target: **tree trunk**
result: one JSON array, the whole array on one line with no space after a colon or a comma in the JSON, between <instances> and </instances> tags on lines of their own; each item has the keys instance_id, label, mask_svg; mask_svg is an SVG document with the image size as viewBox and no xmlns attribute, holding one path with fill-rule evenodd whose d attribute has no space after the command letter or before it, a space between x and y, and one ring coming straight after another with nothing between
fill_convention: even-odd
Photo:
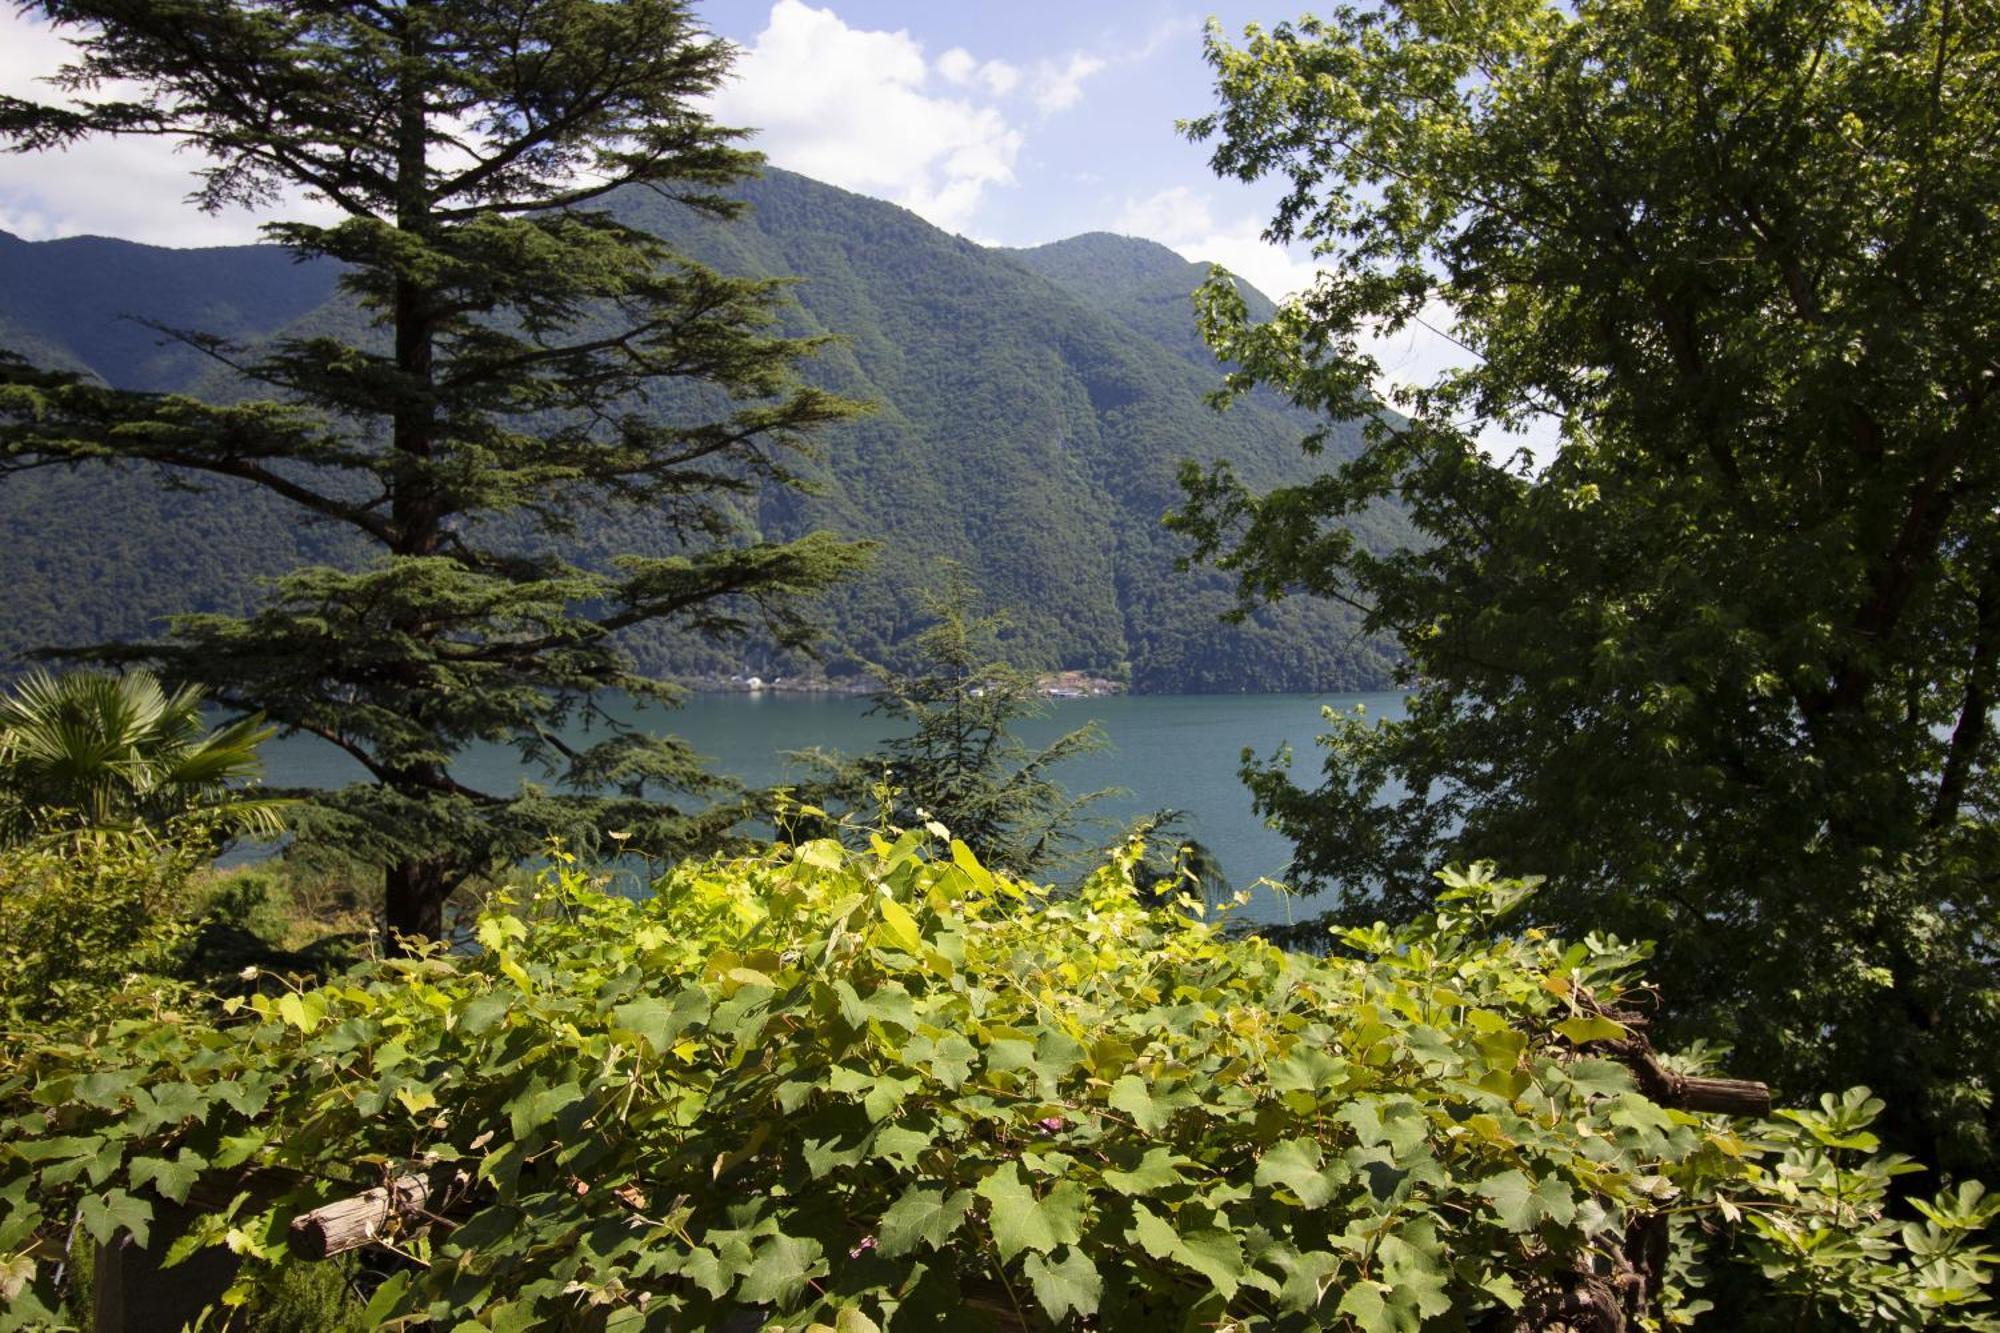
<instances>
[{"instance_id":1,"label":"tree trunk","mask_svg":"<svg viewBox=\"0 0 2000 1333\"><path fill-rule=\"evenodd\" d=\"M401 952L398 936L435 940L443 937L443 906L459 879L448 862L436 860L398 862L388 867L385 878L385 916L392 949Z\"/></svg>"}]
</instances>

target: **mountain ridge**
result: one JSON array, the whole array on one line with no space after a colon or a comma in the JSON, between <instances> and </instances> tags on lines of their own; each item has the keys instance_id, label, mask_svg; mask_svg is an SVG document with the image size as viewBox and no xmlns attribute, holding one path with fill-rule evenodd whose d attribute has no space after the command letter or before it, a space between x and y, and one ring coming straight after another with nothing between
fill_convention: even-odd
<instances>
[{"instance_id":1,"label":"mountain ridge","mask_svg":"<svg viewBox=\"0 0 2000 1333\"><path fill-rule=\"evenodd\" d=\"M1007 651L1025 666L1123 672L1142 691L1365 688L1387 680L1387 649L1357 637L1352 617L1305 605L1258 612L1240 627L1220 622L1233 600L1221 576L1173 571L1180 545L1157 522L1179 496L1174 476L1181 457L1229 457L1254 485L1297 478L1304 421L1271 400L1217 415L1201 403L1219 373L1194 333L1188 293L1206 270L1151 242L1096 234L1014 251L951 237L896 206L775 170L744 184L747 219L719 227L652 196L617 199L620 215L723 271L799 275L785 329L838 336L810 369L815 381L879 404L873 415L828 433L823 460L809 467L819 495L765 493L745 522L777 536L820 527L884 542L876 570L827 599L835 671L860 660L895 661L922 617L920 596L944 558L964 564L989 602L1012 610ZM274 501L225 484L192 498L163 491L153 478L27 473L0 486L0 598L0 651L142 634L171 610L244 610L243 572L272 574L303 560L349 558L325 530L300 529ZM229 393L219 369L117 313L253 339L331 323L352 334L358 315L334 293L335 272L262 246L173 250L102 238L0 239L0 345L18 337L126 388ZM645 668L682 676L797 667L755 644L720 648L657 629L629 640ZM659 548L663 535L640 514L607 517L579 539L578 559ZM1369 540L1397 541L1401 525L1384 517Z\"/></svg>"}]
</instances>

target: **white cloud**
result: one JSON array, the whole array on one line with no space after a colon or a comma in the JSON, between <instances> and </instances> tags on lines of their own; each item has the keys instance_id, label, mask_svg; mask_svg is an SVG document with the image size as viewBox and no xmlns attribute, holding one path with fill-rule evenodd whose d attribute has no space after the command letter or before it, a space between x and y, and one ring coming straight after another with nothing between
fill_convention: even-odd
<instances>
[{"instance_id":1,"label":"white cloud","mask_svg":"<svg viewBox=\"0 0 2000 1333\"><path fill-rule=\"evenodd\" d=\"M831 183L902 203L940 226L960 231L970 227L988 188L1012 184L1023 135L996 109L956 95L935 95L926 88L930 69L921 43L907 33L849 27L832 9L816 9L800 0L776 0L766 27L739 57L733 79L712 101L712 111L726 123L759 127L755 143L778 164ZM940 59L937 72L949 83L989 92L1019 75L999 62L978 63L970 54L954 50Z\"/></svg>"},{"instance_id":2,"label":"white cloud","mask_svg":"<svg viewBox=\"0 0 2000 1333\"><path fill-rule=\"evenodd\" d=\"M1316 272L1315 264L1261 238L1262 223L1250 215L1230 221L1217 220L1210 195L1182 185L1128 204L1112 228L1158 241L1193 261L1220 264L1276 301L1309 288ZM1439 331L1448 326L1448 311L1429 311L1423 324L1412 323L1400 331L1365 340L1363 350L1373 355L1381 368L1376 387L1386 394L1400 384L1427 383L1448 366L1463 364L1466 354Z\"/></svg>"},{"instance_id":3,"label":"white cloud","mask_svg":"<svg viewBox=\"0 0 2000 1333\"><path fill-rule=\"evenodd\" d=\"M1314 265L1260 239L1261 224L1247 217L1230 222L1218 222L1210 195L1186 186L1177 186L1129 203L1112 225L1113 230L1154 240L1197 262L1219 263L1276 301L1312 284Z\"/></svg>"},{"instance_id":4,"label":"white cloud","mask_svg":"<svg viewBox=\"0 0 2000 1333\"><path fill-rule=\"evenodd\" d=\"M1040 113L1048 115L1069 109L1081 100L1084 81L1108 67L1105 58L1082 52L1076 52L1059 61L1045 60L1037 63L1030 85L1030 95Z\"/></svg>"},{"instance_id":5,"label":"white cloud","mask_svg":"<svg viewBox=\"0 0 2000 1333\"><path fill-rule=\"evenodd\" d=\"M216 215L203 214L187 202L203 159L177 150L171 142L141 137L91 139L65 150L28 154L0 153L0 228L31 240L93 233L174 246L239 244L258 240L258 224L275 216L326 218L331 211L295 195L258 213L233 208ZM0 14L0 93L40 102L58 101L63 95L43 80L72 57L72 49L52 28L9 11ZM95 97L134 96L136 89L105 86Z\"/></svg>"},{"instance_id":6,"label":"white cloud","mask_svg":"<svg viewBox=\"0 0 2000 1333\"><path fill-rule=\"evenodd\" d=\"M957 85L978 87L997 97L1004 97L1017 87L1021 79L1020 71L1005 61L994 59L982 63L963 47L954 47L943 54L936 63L936 69L947 81Z\"/></svg>"},{"instance_id":7,"label":"white cloud","mask_svg":"<svg viewBox=\"0 0 2000 1333\"><path fill-rule=\"evenodd\" d=\"M1127 204L1111 229L1162 243L1192 261L1220 264L1277 302L1306 289L1314 281L1315 265L1261 239L1262 224L1252 216L1219 223L1209 194L1182 185ZM1396 333L1379 332L1362 340L1361 350L1377 361L1376 391L1391 402L1400 388L1431 384L1446 371L1468 365L1473 355L1450 337L1453 321L1449 307L1433 301ZM1557 443L1557 422L1545 416L1533 419L1522 434L1510 434L1490 425L1480 433L1481 445L1492 458L1505 459L1525 446L1538 468L1550 461Z\"/></svg>"}]
</instances>

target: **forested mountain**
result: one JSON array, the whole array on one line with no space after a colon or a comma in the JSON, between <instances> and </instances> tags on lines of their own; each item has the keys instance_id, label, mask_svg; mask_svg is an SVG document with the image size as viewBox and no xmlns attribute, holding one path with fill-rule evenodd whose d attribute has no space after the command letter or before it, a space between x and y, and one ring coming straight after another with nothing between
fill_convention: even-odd
<instances>
[{"instance_id":1,"label":"forested mountain","mask_svg":"<svg viewBox=\"0 0 2000 1333\"><path fill-rule=\"evenodd\" d=\"M1365 687L1384 682L1390 657L1380 644L1359 639L1346 612L1302 603L1225 626L1229 589L1214 573L1177 573L1178 542L1158 522L1176 499L1179 460L1225 456L1260 490L1300 478L1303 420L1272 400L1252 400L1219 415L1202 402L1217 375L1194 333L1188 295L1203 270L1152 243L1096 233L1028 251L992 250L946 234L899 208L776 170L744 187L749 217L720 227L650 194L618 199L623 214L728 272L799 274L793 330L839 334L811 371L826 386L878 404L874 413L827 433L817 496L771 495L746 520L777 536L823 527L882 543L874 570L828 600L831 661L892 660L920 622L918 590L938 583L940 559L964 563L991 605L1009 608L1015 625L1005 651L1024 666L1129 670L1135 688L1160 692ZM277 502L244 488L170 489L159 475L93 470L16 475L0 487L0 653L139 634L174 610L240 609L256 596L252 576L343 554ZM168 344L146 321L245 339L353 321L328 264L297 264L272 247L172 251L93 237L31 244L0 233L0 346L124 386L222 396L237 392L223 368L184 346ZM795 669L753 645L716 647L661 635L632 644L648 668L677 673ZM579 557L667 550L668 534L642 514L584 524ZM1399 542L1404 526L1389 512L1373 518L1370 544Z\"/></svg>"},{"instance_id":2,"label":"forested mountain","mask_svg":"<svg viewBox=\"0 0 2000 1333\"><path fill-rule=\"evenodd\" d=\"M1074 296L1194 364L1207 379L1213 380L1217 363L1195 326L1190 295L1207 276L1209 265L1187 260L1161 244L1106 232L1092 232L1037 247L1006 251ZM1253 319L1263 320L1273 312L1272 301L1246 284L1246 304Z\"/></svg>"}]
</instances>

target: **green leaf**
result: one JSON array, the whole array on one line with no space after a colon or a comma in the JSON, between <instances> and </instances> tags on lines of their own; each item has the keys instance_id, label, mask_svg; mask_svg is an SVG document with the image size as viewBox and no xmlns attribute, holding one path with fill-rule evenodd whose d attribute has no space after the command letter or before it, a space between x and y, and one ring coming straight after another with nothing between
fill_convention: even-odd
<instances>
[{"instance_id":1,"label":"green leaf","mask_svg":"<svg viewBox=\"0 0 2000 1333\"><path fill-rule=\"evenodd\" d=\"M1241 1243L1233 1233L1220 1227L1205 1227L1186 1232L1181 1235L1177 1256L1182 1263L1209 1279L1226 1301L1233 1300L1246 1272Z\"/></svg>"},{"instance_id":2,"label":"green leaf","mask_svg":"<svg viewBox=\"0 0 2000 1333\"><path fill-rule=\"evenodd\" d=\"M1629 1034L1625 1027L1607 1018L1596 1015L1575 1017L1557 1024L1555 1030L1573 1045L1581 1046L1592 1042L1624 1040Z\"/></svg>"},{"instance_id":3,"label":"green leaf","mask_svg":"<svg viewBox=\"0 0 2000 1333\"><path fill-rule=\"evenodd\" d=\"M815 1322L807 1327L806 1333L881 1333L880 1326L857 1306L842 1306L834 1316L834 1323Z\"/></svg>"},{"instance_id":4,"label":"green leaf","mask_svg":"<svg viewBox=\"0 0 2000 1333\"><path fill-rule=\"evenodd\" d=\"M693 1026L706 1020L710 1011L708 993L697 987L690 987L681 991L670 1000L658 997L650 997L617 1006L612 1012L612 1022L616 1027L634 1032L644 1039L658 1056L671 1050L676 1038Z\"/></svg>"},{"instance_id":5,"label":"green leaf","mask_svg":"<svg viewBox=\"0 0 2000 1333\"><path fill-rule=\"evenodd\" d=\"M948 1195L942 1190L926 1188L912 1183L882 1216L878 1238L879 1249L888 1258L900 1257L921 1245L941 1250L960 1226L975 1199L971 1190L960 1190Z\"/></svg>"},{"instance_id":6,"label":"green leaf","mask_svg":"<svg viewBox=\"0 0 2000 1333\"><path fill-rule=\"evenodd\" d=\"M319 1026L323 1016L323 1009L317 1009L308 1005L299 994L288 991L279 997L276 1006L277 1015L287 1024L309 1034Z\"/></svg>"},{"instance_id":7,"label":"green leaf","mask_svg":"<svg viewBox=\"0 0 2000 1333\"><path fill-rule=\"evenodd\" d=\"M1670 1132L1675 1124L1669 1113L1637 1092L1629 1092L1617 1098L1609 1113L1609 1118L1612 1123L1644 1132L1657 1131L1663 1133Z\"/></svg>"},{"instance_id":8,"label":"green leaf","mask_svg":"<svg viewBox=\"0 0 2000 1333\"><path fill-rule=\"evenodd\" d=\"M1322 1157L1318 1143L1308 1138L1292 1138L1274 1145L1259 1161L1254 1178L1256 1184L1265 1187L1282 1187L1296 1196L1304 1207L1312 1209L1322 1208L1334 1198L1335 1186L1321 1171Z\"/></svg>"},{"instance_id":9,"label":"green leaf","mask_svg":"<svg viewBox=\"0 0 2000 1333\"><path fill-rule=\"evenodd\" d=\"M1101 1172L1104 1182L1119 1193L1129 1196L1153 1194L1182 1182L1183 1178L1175 1166L1176 1156L1168 1147L1154 1147L1147 1151L1136 1166L1129 1172L1107 1167Z\"/></svg>"},{"instance_id":10,"label":"green leaf","mask_svg":"<svg viewBox=\"0 0 2000 1333\"><path fill-rule=\"evenodd\" d=\"M1059 1324L1072 1313L1086 1317L1095 1313L1102 1293L1102 1280L1096 1267L1082 1251L1073 1247L1065 1247L1060 1262L1049 1262L1038 1253L1029 1253L1022 1266L1040 1305L1053 1321Z\"/></svg>"},{"instance_id":11,"label":"green leaf","mask_svg":"<svg viewBox=\"0 0 2000 1333\"><path fill-rule=\"evenodd\" d=\"M1134 1223L1129 1235L1144 1251L1155 1258L1178 1263L1208 1278L1227 1301L1233 1298L1247 1271L1240 1242L1233 1234L1218 1227L1197 1228L1184 1235L1143 1204L1134 1205Z\"/></svg>"},{"instance_id":12,"label":"green leaf","mask_svg":"<svg viewBox=\"0 0 2000 1333\"><path fill-rule=\"evenodd\" d=\"M1347 1315L1365 1333L1398 1333L1399 1321L1390 1313L1382 1294L1384 1289L1380 1284L1366 1280L1359 1280L1344 1293L1336 1308L1339 1313Z\"/></svg>"},{"instance_id":13,"label":"green leaf","mask_svg":"<svg viewBox=\"0 0 2000 1333\"><path fill-rule=\"evenodd\" d=\"M36 1140L32 1139L8 1145L10 1149L24 1159L32 1162L68 1160L93 1156L107 1143L103 1136L49 1136Z\"/></svg>"},{"instance_id":14,"label":"green leaf","mask_svg":"<svg viewBox=\"0 0 2000 1333\"><path fill-rule=\"evenodd\" d=\"M1497 1219L1510 1231L1518 1233L1531 1230L1541 1218L1528 1178L1520 1170L1510 1169L1478 1182L1477 1191L1491 1203Z\"/></svg>"},{"instance_id":15,"label":"green leaf","mask_svg":"<svg viewBox=\"0 0 2000 1333\"><path fill-rule=\"evenodd\" d=\"M399 1305L410 1282L410 1272L406 1269L395 1272L375 1290L358 1322L364 1327L379 1328L387 1325Z\"/></svg>"},{"instance_id":16,"label":"green leaf","mask_svg":"<svg viewBox=\"0 0 2000 1333\"><path fill-rule=\"evenodd\" d=\"M467 1035L476 1036L481 1035L499 1023L505 1016L511 1004L510 997L496 992L486 992L472 996L460 1009L457 1024L458 1029Z\"/></svg>"},{"instance_id":17,"label":"green leaf","mask_svg":"<svg viewBox=\"0 0 2000 1333\"><path fill-rule=\"evenodd\" d=\"M1448 1269L1433 1226L1424 1218L1405 1223L1400 1231L1383 1237L1378 1248L1383 1267L1383 1277L1389 1286L1391 1305L1413 1309L1424 1319L1444 1314L1452 1308L1447 1286Z\"/></svg>"},{"instance_id":18,"label":"green leaf","mask_svg":"<svg viewBox=\"0 0 2000 1333\"><path fill-rule=\"evenodd\" d=\"M778 1235L766 1239L757 1246L738 1289L738 1297L747 1304L788 1306L794 1303L808 1281L826 1271L821 1244L812 1238Z\"/></svg>"},{"instance_id":19,"label":"green leaf","mask_svg":"<svg viewBox=\"0 0 2000 1333\"><path fill-rule=\"evenodd\" d=\"M989 1200L989 1225L1003 1261L1009 1261L1025 1249L1047 1254L1059 1245L1076 1243L1080 1239L1085 1197L1082 1188L1067 1180L1056 1185L1046 1197L1038 1198L1018 1161L989 1172L976 1189L979 1195Z\"/></svg>"},{"instance_id":20,"label":"green leaf","mask_svg":"<svg viewBox=\"0 0 2000 1333\"><path fill-rule=\"evenodd\" d=\"M1149 1133L1157 1134L1166 1127L1169 1117L1168 1109L1158 1104L1148 1084L1135 1075L1127 1074L1119 1078L1113 1085L1108 1100L1111 1107L1127 1114L1138 1128Z\"/></svg>"},{"instance_id":21,"label":"green leaf","mask_svg":"<svg viewBox=\"0 0 2000 1333\"><path fill-rule=\"evenodd\" d=\"M242 1134L222 1137L220 1147L210 1164L217 1169L225 1169L241 1165L260 1152L270 1140L267 1131L253 1129Z\"/></svg>"},{"instance_id":22,"label":"green leaf","mask_svg":"<svg viewBox=\"0 0 2000 1333\"><path fill-rule=\"evenodd\" d=\"M937 1134L928 1130L920 1130L905 1124L892 1124L885 1127L874 1136L870 1148L870 1157L889 1161L906 1169L915 1167L922 1152L934 1142Z\"/></svg>"},{"instance_id":23,"label":"green leaf","mask_svg":"<svg viewBox=\"0 0 2000 1333\"><path fill-rule=\"evenodd\" d=\"M1329 1281L1343 1266L1341 1256L1325 1251L1312 1251L1301 1254L1280 1252L1275 1256L1285 1275L1279 1294L1282 1309L1296 1313L1310 1312L1318 1307L1324 1297Z\"/></svg>"},{"instance_id":24,"label":"green leaf","mask_svg":"<svg viewBox=\"0 0 2000 1333\"><path fill-rule=\"evenodd\" d=\"M1579 1059L1568 1065L1563 1071L1575 1089L1587 1096L1616 1096L1633 1090L1634 1085L1631 1073L1625 1066L1615 1061L1599 1058Z\"/></svg>"},{"instance_id":25,"label":"green leaf","mask_svg":"<svg viewBox=\"0 0 2000 1333\"><path fill-rule=\"evenodd\" d=\"M920 954L922 950L922 938L914 918L901 904L886 896L881 899L880 907L883 929L890 942L904 951L913 954Z\"/></svg>"},{"instance_id":26,"label":"green leaf","mask_svg":"<svg viewBox=\"0 0 2000 1333\"><path fill-rule=\"evenodd\" d=\"M149 1225L153 1215L152 1206L120 1189L115 1189L102 1196L86 1195L80 1203L80 1216L86 1230L101 1245L111 1245L121 1231L129 1231L142 1249L148 1243Z\"/></svg>"},{"instance_id":27,"label":"green leaf","mask_svg":"<svg viewBox=\"0 0 2000 1333\"><path fill-rule=\"evenodd\" d=\"M1175 1257L1179 1244L1179 1233L1167 1222L1142 1204L1134 1207L1134 1224L1129 1235L1146 1253L1157 1259L1170 1260Z\"/></svg>"},{"instance_id":28,"label":"green leaf","mask_svg":"<svg viewBox=\"0 0 2000 1333\"><path fill-rule=\"evenodd\" d=\"M184 1146L173 1161L147 1156L134 1157L128 1165L129 1182L135 1190L151 1182L161 1196L177 1204L185 1203L190 1189L198 1179L206 1163Z\"/></svg>"},{"instance_id":29,"label":"green leaf","mask_svg":"<svg viewBox=\"0 0 2000 1333\"><path fill-rule=\"evenodd\" d=\"M977 1049L961 1035L955 1033L939 1038L928 1066L934 1076L948 1089L957 1090L967 1077L978 1056Z\"/></svg>"},{"instance_id":30,"label":"green leaf","mask_svg":"<svg viewBox=\"0 0 2000 1333\"><path fill-rule=\"evenodd\" d=\"M1575 1219L1577 1209L1574 1195L1569 1185L1558 1175L1551 1173L1544 1176L1536 1182L1534 1197L1536 1205L1543 1217L1559 1225L1566 1226Z\"/></svg>"},{"instance_id":31,"label":"green leaf","mask_svg":"<svg viewBox=\"0 0 2000 1333\"><path fill-rule=\"evenodd\" d=\"M1354 1129L1360 1143L1367 1148L1387 1144L1400 1162L1424 1144L1428 1136L1428 1122L1421 1108L1407 1097L1384 1098L1361 1097L1344 1104L1335 1115Z\"/></svg>"}]
</instances>

